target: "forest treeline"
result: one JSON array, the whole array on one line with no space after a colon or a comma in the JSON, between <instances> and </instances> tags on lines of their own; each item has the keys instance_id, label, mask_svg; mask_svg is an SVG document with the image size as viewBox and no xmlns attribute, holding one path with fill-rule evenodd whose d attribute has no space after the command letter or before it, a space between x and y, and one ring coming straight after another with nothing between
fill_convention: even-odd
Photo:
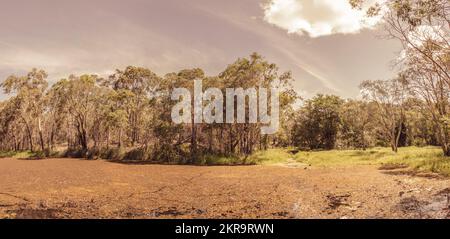
<instances>
[{"instance_id":1,"label":"forest treeline","mask_svg":"<svg viewBox=\"0 0 450 239\"><path fill-rule=\"evenodd\" d=\"M130 66L119 70L107 77L100 77L96 75L71 75L50 85L45 70L32 69L28 74L21 76L12 75L3 81L0 86L10 98L0 103L0 149L4 151L16 151L31 150L49 157L53 152L64 150L66 156L117 159L133 159L163 162L196 163L207 155L234 157L249 155L255 151L275 147L294 146L309 150L344 148L357 148L364 149L375 146L387 146L397 151L398 147L412 145L439 145L446 156L450 156L450 91L449 2L445 0L410 1L402 0L391 0L386 3L389 10L384 19L388 35L401 41L404 47L397 62L398 75L395 79L363 81L360 86L361 99L344 99L334 95L320 95L304 100L293 90L291 72L280 72L277 66L255 53L246 58L241 58L229 65L218 76L206 76L202 69L188 69L159 76L147 68ZM171 117L171 109L178 102L171 99L170 92L181 87L193 90L193 81L202 79L204 88L215 87L221 89L263 87L268 88L276 82L280 88L280 129L276 135L261 135L261 124L173 124ZM378 14L380 5L376 5L367 13ZM351 1L356 8L364 1ZM294 107L299 100L303 100L300 107Z\"/></svg>"},{"instance_id":2,"label":"forest treeline","mask_svg":"<svg viewBox=\"0 0 450 239\"><path fill-rule=\"evenodd\" d=\"M289 72L279 73L277 66L266 61L259 54L252 54L249 58L239 59L217 76L208 76L200 69L189 69L167 74L162 77L145 68L129 66L107 77L102 78L95 75L70 76L49 86L46 71L34 69L25 76L10 76L1 85L5 93L13 94L11 98L1 103L0 115L1 133L0 145L3 150L19 151L23 150L40 151L50 155L58 146L66 145L68 154L74 153L81 157L94 157L99 156L109 158L119 157L121 150L126 150L134 158L157 161L195 163L197 159L206 154L231 156L251 154L256 149L265 149L274 144L280 144L281 137L261 135L261 124L174 124L171 117L172 109L177 102L171 99L171 93L176 88L185 88L193 90L194 80L202 79L204 88L244 88L261 87L270 88L274 81L283 89L280 95L280 115L287 115L297 97L290 84L292 78Z\"/></svg>"}]
</instances>

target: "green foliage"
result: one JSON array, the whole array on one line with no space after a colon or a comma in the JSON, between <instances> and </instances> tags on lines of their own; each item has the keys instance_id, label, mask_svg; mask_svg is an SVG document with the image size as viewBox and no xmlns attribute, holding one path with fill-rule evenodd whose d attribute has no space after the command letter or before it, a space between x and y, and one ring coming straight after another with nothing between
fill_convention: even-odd
<instances>
[{"instance_id":1,"label":"green foliage","mask_svg":"<svg viewBox=\"0 0 450 239\"><path fill-rule=\"evenodd\" d=\"M125 153L122 159L122 160L129 161L148 161L152 159L152 150L151 150L147 148L135 148L137 149L133 149Z\"/></svg>"},{"instance_id":2,"label":"green foliage","mask_svg":"<svg viewBox=\"0 0 450 239\"><path fill-rule=\"evenodd\" d=\"M370 132L374 127L374 126L370 124L374 114L373 104L361 101L352 100L348 100L340 107L340 113L341 125L339 137L340 141L339 146L343 148L359 148L364 149L368 147L373 144L373 138Z\"/></svg>"},{"instance_id":3,"label":"green foliage","mask_svg":"<svg viewBox=\"0 0 450 239\"><path fill-rule=\"evenodd\" d=\"M176 164L185 163L187 159L188 156L183 154L182 152L171 145L165 144L164 144L154 149L152 156L152 161L156 162L167 163Z\"/></svg>"},{"instance_id":4,"label":"green foliage","mask_svg":"<svg viewBox=\"0 0 450 239\"><path fill-rule=\"evenodd\" d=\"M87 151L83 149L69 149L62 153L63 157L72 158L85 158L87 154Z\"/></svg>"},{"instance_id":5,"label":"green foliage","mask_svg":"<svg viewBox=\"0 0 450 239\"><path fill-rule=\"evenodd\" d=\"M111 148L107 149L104 149L100 150L100 152L99 156L101 159L114 160L122 160L124 156L125 152L124 152L123 148Z\"/></svg>"},{"instance_id":6,"label":"green foliage","mask_svg":"<svg viewBox=\"0 0 450 239\"><path fill-rule=\"evenodd\" d=\"M334 149L340 124L340 108L344 101L337 96L329 95L320 95L320 94L315 97L306 101L304 105L299 112L299 114L293 129L294 139L294 144L297 146L305 146L311 149Z\"/></svg>"}]
</instances>

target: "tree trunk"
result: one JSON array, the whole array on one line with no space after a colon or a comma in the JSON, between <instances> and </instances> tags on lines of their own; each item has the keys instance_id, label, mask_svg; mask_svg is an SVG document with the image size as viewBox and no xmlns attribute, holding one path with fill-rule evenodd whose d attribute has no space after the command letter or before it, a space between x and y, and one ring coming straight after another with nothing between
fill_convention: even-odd
<instances>
[{"instance_id":1,"label":"tree trunk","mask_svg":"<svg viewBox=\"0 0 450 239\"><path fill-rule=\"evenodd\" d=\"M27 132L27 134L30 146L30 151L33 152L34 152L33 146L32 133L30 127L24 118L22 118L25 124Z\"/></svg>"},{"instance_id":2,"label":"tree trunk","mask_svg":"<svg viewBox=\"0 0 450 239\"><path fill-rule=\"evenodd\" d=\"M196 159L197 155L197 128L194 122L192 122L191 135L191 163L194 163Z\"/></svg>"},{"instance_id":3,"label":"tree trunk","mask_svg":"<svg viewBox=\"0 0 450 239\"><path fill-rule=\"evenodd\" d=\"M40 141L41 149L43 153L45 151L45 147L44 143L42 129L41 124L41 120L42 119L38 118L38 129Z\"/></svg>"},{"instance_id":4,"label":"tree trunk","mask_svg":"<svg viewBox=\"0 0 450 239\"><path fill-rule=\"evenodd\" d=\"M106 148L109 149L109 146L110 142L109 144L110 140L110 131L108 128L107 133L106 144Z\"/></svg>"},{"instance_id":5,"label":"tree trunk","mask_svg":"<svg viewBox=\"0 0 450 239\"><path fill-rule=\"evenodd\" d=\"M363 128L361 136L361 140L363 151L367 151L366 150L365 135L364 130Z\"/></svg>"},{"instance_id":6,"label":"tree trunk","mask_svg":"<svg viewBox=\"0 0 450 239\"><path fill-rule=\"evenodd\" d=\"M122 130L120 127L119 131L118 146L118 148L121 148L122 146Z\"/></svg>"},{"instance_id":7,"label":"tree trunk","mask_svg":"<svg viewBox=\"0 0 450 239\"><path fill-rule=\"evenodd\" d=\"M450 145L443 143L442 149L443 147L444 156L449 157L450 157Z\"/></svg>"},{"instance_id":8,"label":"tree trunk","mask_svg":"<svg viewBox=\"0 0 450 239\"><path fill-rule=\"evenodd\" d=\"M81 145L83 151L87 151L88 147L87 143L87 139L86 132L79 122L78 121L77 129L78 133L78 137L79 145Z\"/></svg>"},{"instance_id":9,"label":"tree trunk","mask_svg":"<svg viewBox=\"0 0 450 239\"><path fill-rule=\"evenodd\" d=\"M55 132L56 131L52 130L50 138L50 149L53 150L54 148L54 138Z\"/></svg>"},{"instance_id":10,"label":"tree trunk","mask_svg":"<svg viewBox=\"0 0 450 239\"><path fill-rule=\"evenodd\" d=\"M16 138L14 134L13 133L14 147L14 151L18 151L18 147Z\"/></svg>"}]
</instances>

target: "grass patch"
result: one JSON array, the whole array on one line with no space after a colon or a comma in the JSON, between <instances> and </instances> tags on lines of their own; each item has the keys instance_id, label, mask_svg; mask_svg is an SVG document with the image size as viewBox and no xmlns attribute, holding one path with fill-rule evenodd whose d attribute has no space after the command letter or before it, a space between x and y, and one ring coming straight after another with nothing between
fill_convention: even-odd
<instances>
[{"instance_id":1,"label":"grass patch","mask_svg":"<svg viewBox=\"0 0 450 239\"><path fill-rule=\"evenodd\" d=\"M450 160L449 158L445 158L441 157L443 158L434 158L430 160L424 160L414 163L413 166L416 169L420 171L438 173L446 176L450 176Z\"/></svg>"},{"instance_id":2,"label":"grass patch","mask_svg":"<svg viewBox=\"0 0 450 239\"><path fill-rule=\"evenodd\" d=\"M196 164L199 165L216 166L235 165L243 165L244 163L243 159L242 159L238 157L230 156L210 155L209 154L203 156L198 159Z\"/></svg>"},{"instance_id":3,"label":"grass patch","mask_svg":"<svg viewBox=\"0 0 450 239\"><path fill-rule=\"evenodd\" d=\"M378 165L383 170L392 170L404 168L410 168L418 171L439 173L440 174L450 176L450 159L443 156L440 147L410 147L400 148L398 153L394 153L390 148L377 147L366 150L342 150L297 152L291 148L282 148L270 149L256 152L245 159L235 157L205 156L201 164L206 165L227 165L246 164L271 165L283 163L287 163L290 159L297 162L318 167L351 167L357 165Z\"/></svg>"},{"instance_id":4,"label":"grass patch","mask_svg":"<svg viewBox=\"0 0 450 239\"><path fill-rule=\"evenodd\" d=\"M0 153L0 158L10 158L14 157L15 154L17 154L17 152L7 151L3 151L1 152Z\"/></svg>"},{"instance_id":5,"label":"grass patch","mask_svg":"<svg viewBox=\"0 0 450 239\"><path fill-rule=\"evenodd\" d=\"M257 152L248 157L247 161L256 164L266 165L273 164L281 163L285 162L289 159L293 159L294 155L290 153L289 154L290 149L267 149L269 150L259 151Z\"/></svg>"},{"instance_id":6,"label":"grass patch","mask_svg":"<svg viewBox=\"0 0 450 239\"><path fill-rule=\"evenodd\" d=\"M43 152L39 151L32 152L30 151L16 151L18 152L12 151L7 151L3 152L0 152L0 158L11 158L26 159L37 158L41 158L45 157L45 154Z\"/></svg>"},{"instance_id":7,"label":"grass patch","mask_svg":"<svg viewBox=\"0 0 450 239\"><path fill-rule=\"evenodd\" d=\"M379 170L394 170L399 169L408 168L409 166L405 164L389 163L385 163L387 164L382 164L379 168Z\"/></svg>"},{"instance_id":8,"label":"grass patch","mask_svg":"<svg viewBox=\"0 0 450 239\"><path fill-rule=\"evenodd\" d=\"M309 164L316 166L342 166L361 165L365 165L378 164L380 159L394 155L394 153L389 151L389 149L385 148L374 148L369 150L364 151L360 150L340 150L322 151L300 152L294 155L294 159L298 162Z\"/></svg>"},{"instance_id":9,"label":"grass patch","mask_svg":"<svg viewBox=\"0 0 450 239\"><path fill-rule=\"evenodd\" d=\"M366 151L358 150L340 150L309 152L300 152L295 155L296 161L322 167L348 166L359 165L381 165L380 169L391 169L408 167L417 171L438 173L446 176L450 176L450 158L443 156L442 151L439 147L407 147L403 148L400 148L398 153L392 152L390 148L374 148Z\"/></svg>"}]
</instances>

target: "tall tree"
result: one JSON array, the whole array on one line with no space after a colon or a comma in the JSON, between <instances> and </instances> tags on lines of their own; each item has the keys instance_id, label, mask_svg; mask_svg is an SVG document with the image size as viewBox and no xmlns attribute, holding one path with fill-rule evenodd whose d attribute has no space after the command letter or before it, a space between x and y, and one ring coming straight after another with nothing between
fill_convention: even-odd
<instances>
[{"instance_id":1,"label":"tall tree","mask_svg":"<svg viewBox=\"0 0 450 239\"><path fill-rule=\"evenodd\" d=\"M150 70L146 68L140 67L129 66L122 70L116 70L116 73L110 76L108 80L104 80L102 84L111 86L114 90L126 92L125 96L128 98L129 103L125 110L128 116L128 124L130 128L130 132L131 144L133 145L138 142L143 129L141 128L142 124L144 110L148 105L149 97L153 95L159 88L160 78Z\"/></svg>"},{"instance_id":2,"label":"tall tree","mask_svg":"<svg viewBox=\"0 0 450 239\"><path fill-rule=\"evenodd\" d=\"M1 85L1 86L6 94L16 93L15 97L21 104L16 104L20 109L19 116L25 125L29 141L30 150L34 152L33 141L33 129L37 124L40 145L43 152L45 149L43 135L42 120L42 116L45 110L46 103L45 102L45 93L48 86L47 78L47 74L44 70L32 69L26 76L17 76L13 75L8 77Z\"/></svg>"},{"instance_id":3,"label":"tall tree","mask_svg":"<svg viewBox=\"0 0 450 239\"><path fill-rule=\"evenodd\" d=\"M87 153L89 144L89 136L93 128L93 122L92 120L97 112L98 106L98 100L104 98L100 87L95 84L98 79L97 75L88 75L76 76L72 75L67 79L62 79L52 86L51 90L53 95L58 95L60 107L64 107L68 115L69 126L75 128L76 134L76 145L80 146L83 152Z\"/></svg>"},{"instance_id":4,"label":"tall tree","mask_svg":"<svg viewBox=\"0 0 450 239\"><path fill-rule=\"evenodd\" d=\"M435 132L441 143L444 155L450 156L450 150L448 120L449 116L448 109L448 93L450 86L450 1L446 0L389 0L376 4L369 9L368 16L383 15L384 21L388 35L389 36L400 41L403 47L399 61L401 71L406 71L412 86L415 95L423 100L427 103L427 110L426 114L432 115L436 128ZM363 4L367 4L367 0L349 0L354 7L360 8Z\"/></svg>"},{"instance_id":5,"label":"tall tree","mask_svg":"<svg viewBox=\"0 0 450 239\"><path fill-rule=\"evenodd\" d=\"M361 92L365 100L376 103L379 115L378 120L380 125L379 129L382 136L389 141L391 147L394 152L398 152L398 146L402 130L401 130L405 122L405 116L404 103L408 97L408 85L403 76L395 79L383 81L384 80L366 81L361 84Z\"/></svg>"}]
</instances>

